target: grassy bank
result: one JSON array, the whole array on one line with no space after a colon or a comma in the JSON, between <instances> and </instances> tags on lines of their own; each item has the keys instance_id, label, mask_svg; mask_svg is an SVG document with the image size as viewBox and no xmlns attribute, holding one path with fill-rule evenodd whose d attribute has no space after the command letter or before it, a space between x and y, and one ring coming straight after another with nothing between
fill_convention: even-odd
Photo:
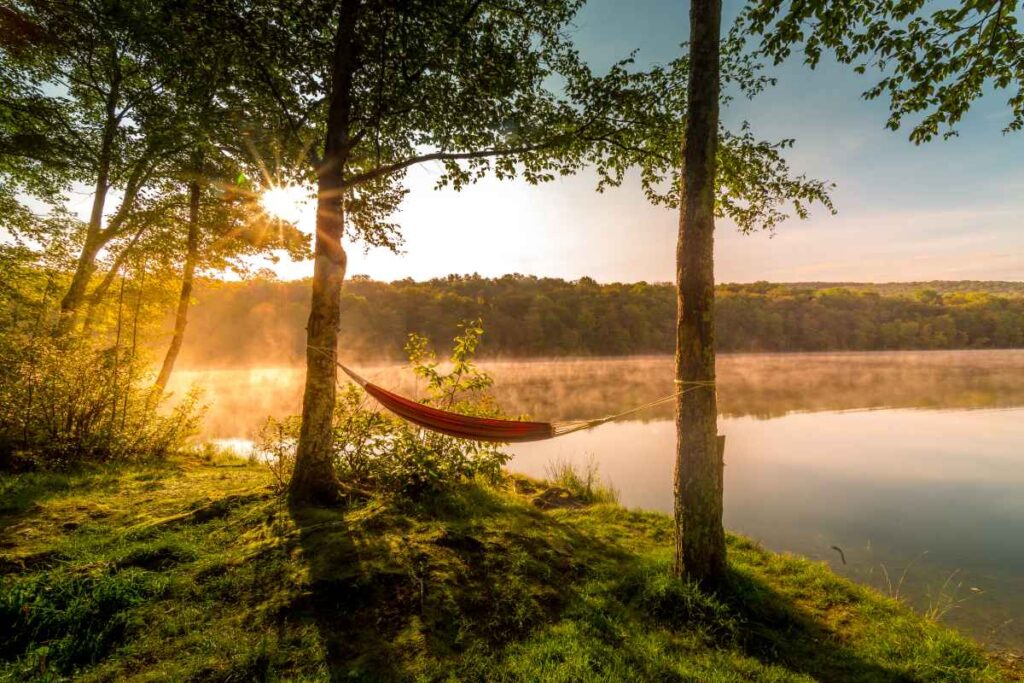
<instances>
[{"instance_id":1,"label":"grassy bank","mask_svg":"<svg viewBox=\"0 0 1024 683\"><path fill-rule=\"evenodd\" d=\"M671 521L663 515L629 511L610 503L586 505L527 479L511 480L506 491L467 485L458 494L418 505L372 499L345 510L293 512L269 490L270 477L262 468L235 462L178 461L161 466L98 470L70 475L30 474L0 479L0 680L136 680L243 681L258 680L787 681L1000 681L1021 678L966 639L888 599L837 577L820 564L767 552L744 538L731 537L729 585L716 597L670 580Z\"/></svg>"}]
</instances>

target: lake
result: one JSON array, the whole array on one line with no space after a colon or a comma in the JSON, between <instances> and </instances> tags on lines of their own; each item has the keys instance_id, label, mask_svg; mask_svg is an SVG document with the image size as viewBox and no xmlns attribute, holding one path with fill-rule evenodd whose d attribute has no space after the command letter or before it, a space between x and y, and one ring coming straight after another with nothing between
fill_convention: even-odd
<instances>
[{"instance_id":1,"label":"lake","mask_svg":"<svg viewBox=\"0 0 1024 683\"><path fill-rule=\"evenodd\" d=\"M1024 351L730 354L718 359L720 432L726 435L725 520L728 529L754 537L773 550L795 552L827 563L839 573L905 599L993 647L1024 652ZM480 362L495 378L495 395L506 411L544 420L586 419L616 413L673 392L671 357ZM513 446L510 469L541 477L555 460L595 461L625 506L671 512L675 433L671 402L620 421L549 441ZM263 416L296 413L300 406L302 370L290 368L179 371L172 384L179 390L193 381L205 387L210 407L202 436L243 447ZM370 381L413 395L418 390L410 371L395 366L359 366Z\"/></svg>"}]
</instances>

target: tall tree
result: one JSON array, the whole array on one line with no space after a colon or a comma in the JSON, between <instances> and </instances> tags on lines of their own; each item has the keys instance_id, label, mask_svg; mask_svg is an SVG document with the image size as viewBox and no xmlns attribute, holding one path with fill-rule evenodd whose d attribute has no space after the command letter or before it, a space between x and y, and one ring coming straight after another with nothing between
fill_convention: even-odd
<instances>
[{"instance_id":1,"label":"tall tree","mask_svg":"<svg viewBox=\"0 0 1024 683\"><path fill-rule=\"evenodd\" d=\"M172 160L173 188L168 192L178 198L173 217L185 230L184 240L174 239L175 244L185 243L181 259L181 283L176 305L172 335L154 385L158 392L166 388L184 340L195 274L202 267L239 269L239 257L284 250L295 259L308 256L307 240L295 227L266 215L248 177L255 177L264 186L271 182L258 148L267 140L275 140L285 133L259 104L260 98L245 90L246 82L233 67L230 52L220 49L220 25L207 21L203 6L177 0L159 0L159 27L149 33L148 41L165 54L165 69L171 74L166 86L178 112L184 112L181 135L188 149Z\"/></svg>"},{"instance_id":2,"label":"tall tree","mask_svg":"<svg viewBox=\"0 0 1024 683\"><path fill-rule=\"evenodd\" d=\"M354 83L359 64L356 34L361 12L360 0L341 0L334 37L323 159L318 170L316 234L310 312L307 327L307 370L303 397L302 422L294 472L289 491L292 500L334 502L340 493L331 457L333 450L332 422L335 400L337 338L340 319L340 297L347 266L347 256L341 242L345 226L346 199L344 189L346 174L354 144Z\"/></svg>"},{"instance_id":3,"label":"tall tree","mask_svg":"<svg viewBox=\"0 0 1024 683\"><path fill-rule=\"evenodd\" d=\"M721 578L726 563L722 518L723 490L723 456L717 430L715 379L713 236L715 218L729 218L744 234L762 229L771 231L793 215L805 219L814 203L834 213L827 182L792 174L783 153L795 143L792 139L769 142L756 139L747 121L732 131L722 127L718 110L738 96L753 97L774 83L754 56L745 51L742 39L735 35L720 41L721 2L694 0L691 5L691 37L686 55L641 74L616 74L616 78L642 80L633 97L617 98L617 111L631 122L630 137L611 143L597 161L603 184L621 184L625 169L638 166L643 190L652 203L678 209L676 371L681 393L677 408L677 453L675 470L676 574L712 584Z\"/></svg>"},{"instance_id":4,"label":"tall tree","mask_svg":"<svg viewBox=\"0 0 1024 683\"><path fill-rule=\"evenodd\" d=\"M27 26L41 27L44 33L25 32L22 42L31 41L33 49L25 49L18 43L0 42L0 77L12 86L0 100L0 108L8 117L16 115L20 129L29 132L46 132L48 139L35 150L30 136L13 136L6 154L31 159L63 171L58 179L62 190L76 182L92 187L93 200L75 269L61 303L60 332L69 332L83 303L101 251L125 235L125 227L149 183L177 145L174 113L163 101L163 70L140 38L147 30L149 3L102 2L56 3L40 0L19 0L5 10ZM114 212L108 212L107 199L113 189L121 192L121 201Z\"/></svg>"},{"instance_id":5,"label":"tall tree","mask_svg":"<svg viewBox=\"0 0 1024 683\"><path fill-rule=\"evenodd\" d=\"M692 0L688 53L667 65L620 78L642 80L638 96L618 99L617 110L631 122L630 137L609 146L598 162L603 184L621 184L625 169L639 166L642 189L652 203L678 209L676 356L676 376L681 392L677 406L677 448L675 468L676 575L712 585L722 578L725 567L725 545L723 523L723 440L716 432L713 236L716 218L729 218L741 232L770 231L792 216L806 218L813 203L836 212L829 196L830 183L792 174L783 153L795 143L791 138L770 142L757 139L746 121L733 131L722 127L718 110L738 96L753 97L774 83L737 35L721 42L721 0Z\"/></svg>"},{"instance_id":6,"label":"tall tree","mask_svg":"<svg viewBox=\"0 0 1024 683\"><path fill-rule=\"evenodd\" d=\"M676 376L680 390L676 414L677 442L674 513L676 533L675 574L703 583L720 581L725 569L726 553L723 520L723 455L717 431L717 406L715 385L714 306L714 242L718 132L719 125L721 0L690 0L690 74L687 97L677 259L677 309Z\"/></svg>"},{"instance_id":7,"label":"tall tree","mask_svg":"<svg viewBox=\"0 0 1024 683\"><path fill-rule=\"evenodd\" d=\"M741 16L736 32L760 37L759 52L780 62L790 56L794 48L802 46L805 62L813 69L828 50L842 63L854 65L856 72L876 71L881 78L863 95L870 100L888 94L890 106L889 129L897 130L908 116L917 117L911 128L910 139L916 143L956 135L956 127L975 101L988 92L1010 89L1009 116L1004 132L1024 129L1024 33L1021 29L1024 7L1018 0L977 0L961 3L926 3L919 0L816 0L796 3L779 0L757 0L748 4Z\"/></svg>"}]
</instances>

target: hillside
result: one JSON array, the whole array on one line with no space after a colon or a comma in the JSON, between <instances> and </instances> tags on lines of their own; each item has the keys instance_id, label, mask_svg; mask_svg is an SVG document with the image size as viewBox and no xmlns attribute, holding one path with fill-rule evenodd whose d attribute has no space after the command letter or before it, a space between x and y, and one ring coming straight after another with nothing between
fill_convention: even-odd
<instances>
[{"instance_id":1,"label":"hillside","mask_svg":"<svg viewBox=\"0 0 1024 683\"><path fill-rule=\"evenodd\" d=\"M915 615L901 603L839 578L821 564L772 553L741 537L730 536L728 583L715 595L669 580L673 529L669 517L603 504L517 476L498 489L468 484L445 498L415 503L377 497L355 501L346 509L291 512L272 491L267 469L238 461L178 459L162 465L109 467L70 474L0 475L0 681L246 681L265 680L574 681L1003 681L1020 679L1019 660L996 658L940 624Z\"/></svg>"},{"instance_id":2,"label":"hillside","mask_svg":"<svg viewBox=\"0 0 1024 683\"><path fill-rule=\"evenodd\" d=\"M343 288L341 342L349 359L399 359L408 333L416 332L442 343L450 339L459 321L482 317L486 332L480 351L483 356L598 356L671 353L674 348L675 295L672 285L641 283L600 284L586 277L577 281L513 275L496 278L456 276L422 282L407 280L383 283L356 276ZM760 283L719 285L717 301L717 346L724 352L995 348L1024 347L1024 283L997 282L847 283ZM256 280L242 283L206 282L198 291L181 361L191 367L295 364L303 359L309 282Z\"/></svg>"}]
</instances>

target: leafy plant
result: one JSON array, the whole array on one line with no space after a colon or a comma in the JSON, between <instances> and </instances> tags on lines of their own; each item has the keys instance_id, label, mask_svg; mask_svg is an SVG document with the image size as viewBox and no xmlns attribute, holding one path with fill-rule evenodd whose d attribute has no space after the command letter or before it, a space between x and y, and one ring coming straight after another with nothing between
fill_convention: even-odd
<instances>
[{"instance_id":1,"label":"leafy plant","mask_svg":"<svg viewBox=\"0 0 1024 683\"><path fill-rule=\"evenodd\" d=\"M415 374L427 380L428 397L422 403L448 409L457 403L467 403L465 407L471 409L478 408L477 404L488 399L484 392L493 385L493 380L488 374L479 370L473 361L483 330L481 319L459 322L458 329L462 332L454 338L450 359L451 369L448 373L439 372L436 356L429 348L429 339L415 333L408 334L405 351ZM493 406L487 406L486 410L493 411Z\"/></svg>"},{"instance_id":2,"label":"leafy plant","mask_svg":"<svg viewBox=\"0 0 1024 683\"><path fill-rule=\"evenodd\" d=\"M295 452L301 422L298 416L289 416L280 421L270 415L255 433L252 457L266 463L274 479L275 489L282 492L286 489L294 468Z\"/></svg>"},{"instance_id":3,"label":"leafy plant","mask_svg":"<svg viewBox=\"0 0 1024 683\"><path fill-rule=\"evenodd\" d=\"M479 477L489 481L500 480L502 467L512 457L495 444L475 442L430 432L370 406L366 393L352 384L339 391L334 413L332 461L340 479L355 486L394 495L416 496L444 491L459 483ZM474 364L473 359L483 332L481 320L462 322L446 366L450 364L450 370L444 371L424 336L410 335L406 348L414 374L427 379L427 395L421 402L466 414L493 417L503 416L487 391L494 381ZM293 470L301 423L297 415L281 421L269 418L259 430L254 446L255 455L268 463L280 488L284 490Z\"/></svg>"},{"instance_id":4,"label":"leafy plant","mask_svg":"<svg viewBox=\"0 0 1024 683\"><path fill-rule=\"evenodd\" d=\"M925 3L917 0L823 1L788 3L777 0L759 0L747 4L740 16L733 34L758 39L755 55L770 57L778 64L800 50L807 65L814 69L828 53L841 63L851 65L857 74L875 73L879 80L862 94L867 100L888 96L890 112L886 127L894 131L911 120L910 140L916 144L957 135L957 126L977 99L1001 90L1008 90L1005 110L1009 118L1003 132L1024 130L1024 71L1021 67L1024 50L1024 35L1020 28L1020 8L1018 0L979 0L961 3Z\"/></svg>"}]
</instances>

